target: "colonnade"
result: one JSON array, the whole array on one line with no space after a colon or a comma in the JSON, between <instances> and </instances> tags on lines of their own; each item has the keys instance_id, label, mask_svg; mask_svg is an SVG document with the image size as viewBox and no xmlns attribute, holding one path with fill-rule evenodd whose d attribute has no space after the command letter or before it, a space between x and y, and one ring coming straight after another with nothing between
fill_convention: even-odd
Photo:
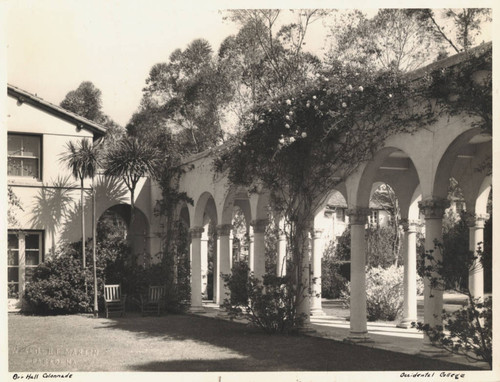
<instances>
[{"instance_id":1,"label":"colonnade","mask_svg":"<svg viewBox=\"0 0 500 382\"><path fill-rule=\"evenodd\" d=\"M346 211L349 217L351 238L351 279L350 312L350 330L349 341L366 341L370 338L367 329L366 288L365 280L366 248L365 227L370 208L353 208ZM402 252L404 267L404 295L403 316L397 327L410 328L412 323L417 321L417 246L416 237L419 220L403 218L401 224L404 232ZM304 283L311 279L311 293L302 303L298 310L309 315L316 316L324 315L321 302L321 268L324 245L322 227L311 228L310 258L305 261L303 277ZM232 259L232 224L216 225L217 237L214 258L214 302L221 305L228 291L219 275L231 273ZM191 245L191 289L201 293L191 293L191 310L196 311L202 310L202 259L208 252L207 227L190 227ZM425 251L435 250L435 240L442 241L442 220L446 209L451 204L447 199L435 198L419 202L419 209L425 220ZM265 230L268 222L265 218L251 221L249 228L249 267L256 277L262 277L265 273ZM428 279L424 279L424 322L433 326L441 324L441 314L443 306L443 291L438 289L431 289ZM475 250L484 239L484 223L488 216L483 214L479 215L469 214L468 220L470 249ZM483 298L483 270L479 262L469 271L469 285L472 295L479 298ZM277 240L276 257L276 275L286 275L286 237L281 230ZM433 255L436 261L443 260L440 251L434 251ZM428 351L434 351L426 337L423 345L428 347Z\"/></svg>"},{"instance_id":2,"label":"colonnade","mask_svg":"<svg viewBox=\"0 0 500 382\"><path fill-rule=\"evenodd\" d=\"M417 319L417 226L425 226L425 251L433 251L436 240L442 241L443 217L449 203L447 196L450 178L456 178L463 191L467 210L471 213L468 220L470 250L476 250L483 237L487 201L491 186L491 175L475 169L491 154L491 136L485 134L464 117L452 116L440 118L435 125L411 134L402 134L389 137L385 146L375 153L371 160L363 164L337 187L346 202L351 235L350 312L350 333L348 339L352 341L368 341L366 290L366 249L365 226L370 213L369 202L374 185L381 182L390 185L399 200L403 229L404 295L403 316L398 326L408 329ZM216 229L217 235L214 254L214 301L221 305L227 292L219 274L229 274L231 269L231 226L234 206L241 207L248 225L249 243L249 268L258 277L265 275L265 235L270 197L266 190L261 189L250 194L245 190L234 186L222 175L217 180L212 171L212 160L209 154L193 159L195 169L183 175L180 191L196 190L193 207L186 205L185 217L191 228L191 309L202 310L201 281L201 256L206 253L202 246L202 233L206 231L209 220ZM322 315L321 296L321 267L325 233L315 219L311 223L309 256L303 269L303 283L310 283L311 292L297 307L298 311L313 315ZM424 278L424 323L433 326L440 325L443 305L443 291L432 289L429 280ZM276 275L286 275L287 240L281 225L276 247ZM483 271L479 262L469 272L469 286L474 297L483 298ZM423 347L432 353L429 340L425 338ZM434 251L435 260L440 260L441 253Z\"/></svg>"}]
</instances>

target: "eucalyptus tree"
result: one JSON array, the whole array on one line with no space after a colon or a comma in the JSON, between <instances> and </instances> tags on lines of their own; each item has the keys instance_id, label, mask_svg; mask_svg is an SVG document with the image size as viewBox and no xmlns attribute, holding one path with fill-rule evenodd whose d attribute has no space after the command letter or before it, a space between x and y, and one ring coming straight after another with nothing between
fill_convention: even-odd
<instances>
[{"instance_id":1,"label":"eucalyptus tree","mask_svg":"<svg viewBox=\"0 0 500 382\"><path fill-rule=\"evenodd\" d=\"M169 130L181 144L184 154L190 154L197 153L214 146L224 139L222 128L224 117L221 106L228 101L229 97L225 72L220 69L213 55L213 51L208 41L201 39L195 39L184 50L176 49L171 53L167 62L158 63L151 68L143 93L143 98L137 116L130 122L137 122L140 114L152 114L160 117L155 123L143 125L134 123L135 135L149 134L148 130L152 129Z\"/></svg>"},{"instance_id":2,"label":"eucalyptus tree","mask_svg":"<svg viewBox=\"0 0 500 382\"><path fill-rule=\"evenodd\" d=\"M285 11L276 9L258 9L254 10L230 10L225 13L225 19L234 23L240 28L236 34L228 37L221 44L218 54L219 65L223 67L227 75L232 96L226 107L227 111L235 116L240 126L251 121L256 116L251 113L254 106L267 100L273 99L287 92L303 88L307 85L321 67L321 60L314 54L304 51L305 41L309 28L312 23L325 17L330 11L314 9L308 10L294 10L289 13Z\"/></svg>"},{"instance_id":3,"label":"eucalyptus tree","mask_svg":"<svg viewBox=\"0 0 500 382\"><path fill-rule=\"evenodd\" d=\"M374 70L399 70L403 72L407 72L435 61L439 54L441 47L435 36L416 14L402 9L381 9L372 18L359 10L340 12L332 19L328 38L330 46L326 56L326 63L331 65L336 62L363 67L368 67Z\"/></svg>"},{"instance_id":4,"label":"eucalyptus tree","mask_svg":"<svg viewBox=\"0 0 500 382\"><path fill-rule=\"evenodd\" d=\"M438 11L431 9L409 9L405 11L407 14L415 16L423 26L433 33L436 39L452 49L456 54L463 51L468 52L470 48L476 44L476 40L486 29L491 20L491 16L492 12L491 8L465 8L459 9L449 8Z\"/></svg>"}]
</instances>

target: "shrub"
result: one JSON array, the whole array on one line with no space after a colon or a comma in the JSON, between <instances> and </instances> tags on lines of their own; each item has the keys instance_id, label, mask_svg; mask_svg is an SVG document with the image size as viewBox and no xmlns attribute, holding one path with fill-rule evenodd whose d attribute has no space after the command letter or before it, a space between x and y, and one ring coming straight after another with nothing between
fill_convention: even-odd
<instances>
[{"instance_id":1,"label":"shrub","mask_svg":"<svg viewBox=\"0 0 500 382\"><path fill-rule=\"evenodd\" d=\"M85 294L83 273L81 261L74 256L76 252L68 251L64 251L57 256L39 265L34 271L33 277L31 282L26 284L25 294L24 297L29 307L35 314L46 315L68 314L77 313L88 312L90 307L90 303L89 295Z\"/></svg>"},{"instance_id":2,"label":"shrub","mask_svg":"<svg viewBox=\"0 0 500 382\"><path fill-rule=\"evenodd\" d=\"M443 324L435 327L431 327L427 324L419 323L415 325L419 331L424 331L428 336L432 343L438 347L455 354L463 355L472 361L485 361L492 367L492 298L486 298L484 302L475 301L456 311L449 313L443 311L442 316L443 320Z\"/></svg>"},{"instance_id":3,"label":"shrub","mask_svg":"<svg viewBox=\"0 0 500 382\"><path fill-rule=\"evenodd\" d=\"M403 292L403 267L392 266L388 268L376 267L370 269L367 273L366 285L367 293L367 317L369 321L383 320L392 321L396 319L402 312L404 299Z\"/></svg>"},{"instance_id":4,"label":"shrub","mask_svg":"<svg viewBox=\"0 0 500 382\"><path fill-rule=\"evenodd\" d=\"M322 297L332 299L341 297L343 292L347 292L347 285L348 281L342 274L342 267L344 263L343 261L339 261L335 254L336 245L334 241L331 241L329 245L325 249L322 260L321 290Z\"/></svg>"},{"instance_id":5,"label":"shrub","mask_svg":"<svg viewBox=\"0 0 500 382\"><path fill-rule=\"evenodd\" d=\"M477 261L483 262L484 252L478 251L474 254L471 250L465 258L450 256L447 260L444 256L445 249L442 243L435 241L435 249L425 253L425 259L428 261L424 269L424 274L429 280L431 290L444 290L450 286L456 291L468 295L468 305L452 313L442 312L443 325L437 325L432 327L428 324L419 323L415 325L417 329L425 332L434 345L453 353L463 355L472 360L488 362L492 367L492 303L491 298L486 298L483 302L473 297L464 279L468 272L456 272L464 267L467 271L473 270ZM442 262L434 254L439 252L444 255Z\"/></svg>"},{"instance_id":6,"label":"shrub","mask_svg":"<svg viewBox=\"0 0 500 382\"><path fill-rule=\"evenodd\" d=\"M404 300L404 291L403 286L404 268L402 267L392 266L388 268L376 267L367 270L366 277L367 309L367 317L368 321L384 320L389 321L394 321L402 313ZM343 297L345 301L346 305L350 306L350 284L348 284L348 292L343 293ZM423 283L421 279L417 279L417 293L421 294L423 290Z\"/></svg>"},{"instance_id":7,"label":"shrub","mask_svg":"<svg viewBox=\"0 0 500 382\"><path fill-rule=\"evenodd\" d=\"M248 296L247 285L249 274L249 267L246 262L235 262L230 275L223 275L223 280L225 284L229 291L229 300L230 304L234 306L238 305L242 305L246 304L248 300Z\"/></svg>"},{"instance_id":8,"label":"shrub","mask_svg":"<svg viewBox=\"0 0 500 382\"><path fill-rule=\"evenodd\" d=\"M290 276L280 277L270 274L265 274L262 281L250 274L246 283L246 291L248 298L244 301L238 301L238 303L233 303L232 298L226 298L223 305L231 319L238 318L245 318L252 324L260 328L269 333L291 333L296 331L303 325L306 315L297 313L295 307L297 290L293 284ZM226 285L229 289L237 284L235 278L241 278L243 274L237 274L233 280L233 275L225 275ZM241 291L236 294L239 300L245 294Z\"/></svg>"},{"instance_id":9,"label":"shrub","mask_svg":"<svg viewBox=\"0 0 500 382\"><path fill-rule=\"evenodd\" d=\"M394 253L396 237L394 231L394 227L392 225L383 227L371 226L366 229L367 253L367 262L370 267L380 267L387 268L394 264L402 264L402 257L400 253Z\"/></svg>"}]
</instances>

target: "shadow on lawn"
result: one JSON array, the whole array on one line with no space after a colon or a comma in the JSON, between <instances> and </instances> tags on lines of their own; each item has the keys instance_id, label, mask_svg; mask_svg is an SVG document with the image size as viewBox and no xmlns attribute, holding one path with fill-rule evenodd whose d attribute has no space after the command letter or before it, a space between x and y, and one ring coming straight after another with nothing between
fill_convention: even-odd
<instances>
[{"instance_id":1,"label":"shadow on lawn","mask_svg":"<svg viewBox=\"0 0 500 382\"><path fill-rule=\"evenodd\" d=\"M242 324L210 318L187 315L170 315L159 317L145 317L128 315L127 317L113 319L108 325L95 328L100 329L126 330L140 336L164 340L167 347L169 340L189 340L231 350L245 357L244 359L239 358L218 360L177 360L145 363L128 366L131 370L146 371L236 371L287 370L322 371L417 370L474 370L474 367L376 349L342 343L328 339L298 335L269 335L257 329Z\"/></svg>"}]
</instances>

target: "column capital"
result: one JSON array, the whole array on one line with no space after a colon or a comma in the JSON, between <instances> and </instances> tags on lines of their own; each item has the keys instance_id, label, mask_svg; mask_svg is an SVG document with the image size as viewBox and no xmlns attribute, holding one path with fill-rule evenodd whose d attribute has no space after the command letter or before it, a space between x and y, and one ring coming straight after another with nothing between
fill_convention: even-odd
<instances>
[{"instance_id":1,"label":"column capital","mask_svg":"<svg viewBox=\"0 0 500 382\"><path fill-rule=\"evenodd\" d=\"M489 214L477 214L470 212L466 212L465 214L465 218L467 225L471 228L484 228L485 221L486 222L489 218Z\"/></svg>"},{"instance_id":2,"label":"column capital","mask_svg":"<svg viewBox=\"0 0 500 382\"><path fill-rule=\"evenodd\" d=\"M357 207L355 208L351 208L347 209L346 213L349 217L349 223L352 225L364 225L366 224L367 216L371 214L371 212L369 208L361 207Z\"/></svg>"},{"instance_id":3,"label":"column capital","mask_svg":"<svg viewBox=\"0 0 500 382\"><path fill-rule=\"evenodd\" d=\"M193 238L201 238L203 231L204 233L204 228L202 227L191 227L189 231L192 239Z\"/></svg>"},{"instance_id":4,"label":"column capital","mask_svg":"<svg viewBox=\"0 0 500 382\"><path fill-rule=\"evenodd\" d=\"M224 224L222 225L217 225L216 228L218 237L219 236L229 236L230 233L233 227L231 224Z\"/></svg>"},{"instance_id":5,"label":"column capital","mask_svg":"<svg viewBox=\"0 0 500 382\"><path fill-rule=\"evenodd\" d=\"M311 235L312 239L318 239L322 238L322 237L324 230L323 228L314 228L312 229L311 230Z\"/></svg>"},{"instance_id":6,"label":"column capital","mask_svg":"<svg viewBox=\"0 0 500 382\"><path fill-rule=\"evenodd\" d=\"M419 224L419 220L415 220L406 218L402 218L400 221L400 223L402 226L405 232L409 232L412 233L416 232L418 224Z\"/></svg>"},{"instance_id":7,"label":"column capital","mask_svg":"<svg viewBox=\"0 0 500 382\"><path fill-rule=\"evenodd\" d=\"M253 232L256 233L264 233L269 221L267 220L269 219L257 219L251 221L250 224L253 228Z\"/></svg>"},{"instance_id":8,"label":"column capital","mask_svg":"<svg viewBox=\"0 0 500 382\"><path fill-rule=\"evenodd\" d=\"M450 200L443 198L437 198L433 199L429 199L418 202L419 209L424 215L426 219L442 219L444 215L445 210L450 206Z\"/></svg>"}]
</instances>

